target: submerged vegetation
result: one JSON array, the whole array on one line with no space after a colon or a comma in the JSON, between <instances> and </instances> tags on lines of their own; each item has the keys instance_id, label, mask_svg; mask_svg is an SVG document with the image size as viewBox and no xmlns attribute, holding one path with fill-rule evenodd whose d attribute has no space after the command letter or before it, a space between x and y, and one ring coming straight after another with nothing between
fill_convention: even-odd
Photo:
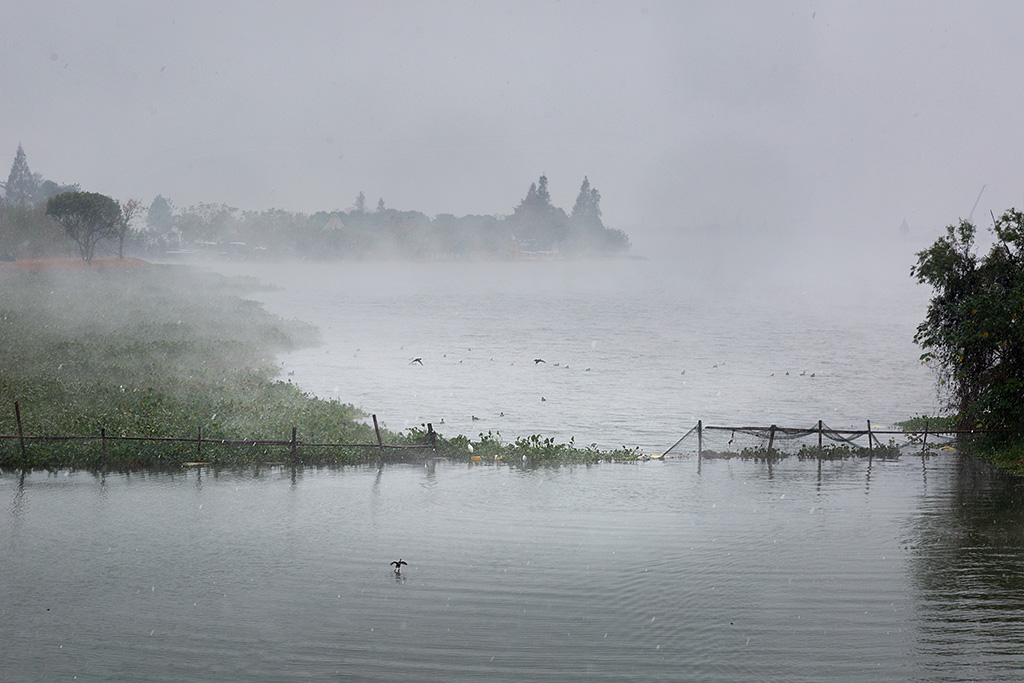
<instances>
[{"instance_id":1,"label":"submerged vegetation","mask_svg":"<svg viewBox=\"0 0 1024 683\"><path fill-rule=\"evenodd\" d=\"M28 440L23 452L18 438L0 439L0 469L19 469L172 467L196 461L217 465L275 463L342 465L422 456L425 452L378 447L376 433L363 411L349 404L318 399L279 379L273 353L317 342L317 331L306 323L274 317L244 295L262 286L249 278L230 278L186 266L144 264L136 268L100 268L35 272L0 266L0 435L18 435L16 402L25 436L86 436L90 439ZM636 459L636 451L603 452L592 446L582 448L535 436L508 443L489 433L474 441L462 436L434 435L437 455L465 460L543 463L583 463L611 459ZM382 441L391 447L428 443L426 427L399 434L382 429ZM294 429L300 441L293 454L290 441ZM151 441L120 440L116 437L145 437ZM216 443L221 440L271 443ZM342 447L316 444L357 444Z\"/></svg>"}]
</instances>

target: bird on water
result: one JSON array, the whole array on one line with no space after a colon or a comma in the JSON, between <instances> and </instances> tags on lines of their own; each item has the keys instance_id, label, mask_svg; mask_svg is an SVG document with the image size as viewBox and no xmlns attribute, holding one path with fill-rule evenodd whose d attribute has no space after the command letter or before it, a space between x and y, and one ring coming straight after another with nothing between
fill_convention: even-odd
<instances>
[{"instance_id":1,"label":"bird on water","mask_svg":"<svg viewBox=\"0 0 1024 683\"><path fill-rule=\"evenodd\" d=\"M397 560L399 561L394 561L389 564L395 567L394 572L396 575L400 575L401 571L401 567L408 564L408 563L401 559Z\"/></svg>"}]
</instances>

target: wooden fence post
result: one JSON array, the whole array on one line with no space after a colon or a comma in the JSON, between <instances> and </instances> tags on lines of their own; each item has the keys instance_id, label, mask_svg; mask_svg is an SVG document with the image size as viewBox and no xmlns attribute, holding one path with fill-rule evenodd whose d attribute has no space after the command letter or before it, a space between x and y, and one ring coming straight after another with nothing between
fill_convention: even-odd
<instances>
[{"instance_id":1,"label":"wooden fence post","mask_svg":"<svg viewBox=\"0 0 1024 683\"><path fill-rule=\"evenodd\" d=\"M768 459L770 461L772 453L773 445L774 438L777 427L776 425L772 424L769 429Z\"/></svg>"},{"instance_id":2,"label":"wooden fence post","mask_svg":"<svg viewBox=\"0 0 1024 683\"><path fill-rule=\"evenodd\" d=\"M380 430L378 423L377 416L373 413L372 417L377 440L380 449L383 454L384 448L381 435Z\"/></svg>"},{"instance_id":3,"label":"wooden fence post","mask_svg":"<svg viewBox=\"0 0 1024 683\"><path fill-rule=\"evenodd\" d=\"M702 453L702 420L698 420L697 430L698 440L698 450L697 452L699 460Z\"/></svg>"},{"instance_id":4,"label":"wooden fence post","mask_svg":"<svg viewBox=\"0 0 1024 683\"><path fill-rule=\"evenodd\" d=\"M297 449L297 428L293 426L292 430L291 441L291 457L294 463L296 459Z\"/></svg>"},{"instance_id":5,"label":"wooden fence post","mask_svg":"<svg viewBox=\"0 0 1024 683\"><path fill-rule=\"evenodd\" d=\"M819 418L818 425L818 448L819 460L823 457L823 422Z\"/></svg>"},{"instance_id":6,"label":"wooden fence post","mask_svg":"<svg viewBox=\"0 0 1024 683\"><path fill-rule=\"evenodd\" d=\"M102 459L104 466L106 463L106 457L107 453L106 446L106 439L105 428L101 428L101 453Z\"/></svg>"},{"instance_id":7,"label":"wooden fence post","mask_svg":"<svg viewBox=\"0 0 1024 683\"><path fill-rule=\"evenodd\" d=\"M197 441L197 462L202 462L202 454L201 456L202 448L202 429L201 424L198 428Z\"/></svg>"},{"instance_id":8,"label":"wooden fence post","mask_svg":"<svg viewBox=\"0 0 1024 683\"><path fill-rule=\"evenodd\" d=\"M431 447L436 449L436 434L433 429L432 423L427 423L427 429L428 443Z\"/></svg>"},{"instance_id":9,"label":"wooden fence post","mask_svg":"<svg viewBox=\"0 0 1024 683\"><path fill-rule=\"evenodd\" d=\"M867 419L867 431L868 437L869 453L873 451L873 436L871 428L871 421Z\"/></svg>"},{"instance_id":10,"label":"wooden fence post","mask_svg":"<svg viewBox=\"0 0 1024 683\"><path fill-rule=\"evenodd\" d=\"M15 407L16 419L20 446L22 458L24 459L26 455L26 451L24 439L22 423L19 404L16 400L14 406Z\"/></svg>"},{"instance_id":11,"label":"wooden fence post","mask_svg":"<svg viewBox=\"0 0 1024 683\"><path fill-rule=\"evenodd\" d=\"M924 433L922 443L922 457L926 452L926 444L928 433L928 421L926 420L924 424Z\"/></svg>"}]
</instances>

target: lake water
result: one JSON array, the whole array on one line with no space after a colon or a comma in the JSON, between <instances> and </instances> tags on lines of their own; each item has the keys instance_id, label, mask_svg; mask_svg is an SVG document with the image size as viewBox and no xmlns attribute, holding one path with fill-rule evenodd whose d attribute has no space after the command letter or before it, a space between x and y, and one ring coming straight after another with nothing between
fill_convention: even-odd
<instances>
[{"instance_id":1,"label":"lake water","mask_svg":"<svg viewBox=\"0 0 1024 683\"><path fill-rule=\"evenodd\" d=\"M1024 676L1024 510L1020 487L959 455L944 453L924 459L762 462L689 458L540 469L446 463L339 469L188 470L173 474L6 473L0 478L0 681L63 680L229 681L820 680L1018 681ZM280 289L254 294L272 311L318 325L323 344L281 356L282 377L320 396L355 403L397 430L430 421L444 434L500 432L504 439L538 433L561 440L663 452L700 418L707 424L860 427L938 410L933 381L911 340L929 296L905 278L831 265L815 278L709 269L664 260L587 263L220 265L225 272L255 274ZM401 557L409 563L398 578L388 564Z\"/></svg>"},{"instance_id":2,"label":"lake water","mask_svg":"<svg viewBox=\"0 0 1024 683\"><path fill-rule=\"evenodd\" d=\"M667 260L613 260L582 262L550 262L252 265L220 264L223 272L251 274L281 289L253 295L275 313L317 325L324 343L281 356L282 377L319 396L356 404L398 431L429 422L444 435L496 433L508 439L535 434L608 448L639 447L646 452L663 452L700 419L704 424L809 427L820 419L831 428L864 428L867 420L883 425L940 408L932 372L920 364L912 335L924 315L929 293L908 278L909 261L874 270L837 262L813 278L804 264L789 272L721 268L696 274L683 263Z\"/></svg>"},{"instance_id":3,"label":"lake water","mask_svg":"<svg viewBox=\"0 0 1024 683\"><path fill-rule=\"evenodd\" d=\"M686 459L529 470L445 463L331 470L188 471L173 475L9 474L0 477L0 678L6 682L42 680L251 681L707 680L724 681L1019 681L1024 674L1024 511L1021 488L954 454L886 461L802 462L792 458L767 466L751 461ZM408 563L399 578L388 565L401 557Z\"/></svg>"}]
</instances>

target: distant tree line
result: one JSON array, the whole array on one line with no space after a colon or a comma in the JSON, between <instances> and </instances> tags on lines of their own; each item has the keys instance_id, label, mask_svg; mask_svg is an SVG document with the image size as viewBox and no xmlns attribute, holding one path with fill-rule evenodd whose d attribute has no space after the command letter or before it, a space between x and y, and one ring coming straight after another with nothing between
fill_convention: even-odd
<instances>
[{"instance_id":1,"label":"distant tree line","mask_svg":"<svg viewBox=\"0 0 1024 683\"><path fill-rule=\"evenodd\" d=\"M315 258L320 259L405 258L427 259L572 257L627 253L631 243L625 232L603 225L599 193L585 176L571 214L552 204L545 174L529 187L525 196L508 216L440 214L431 218L421 212L389 208L381 197L373 210L368 210L364 192L359 192L350 208L309 214L279 210L245 211L222 204L203 203L180 210L165 196L157 195L147 208L135 198L120 202L96 193L82 192L77 184L61 185L30 171L23 148L19 145L0 203L0 257L32 258L76 254L88 262L94 254L155 256L186 252L209 252L240 258Z\"/></svg>"}]
</instances>

